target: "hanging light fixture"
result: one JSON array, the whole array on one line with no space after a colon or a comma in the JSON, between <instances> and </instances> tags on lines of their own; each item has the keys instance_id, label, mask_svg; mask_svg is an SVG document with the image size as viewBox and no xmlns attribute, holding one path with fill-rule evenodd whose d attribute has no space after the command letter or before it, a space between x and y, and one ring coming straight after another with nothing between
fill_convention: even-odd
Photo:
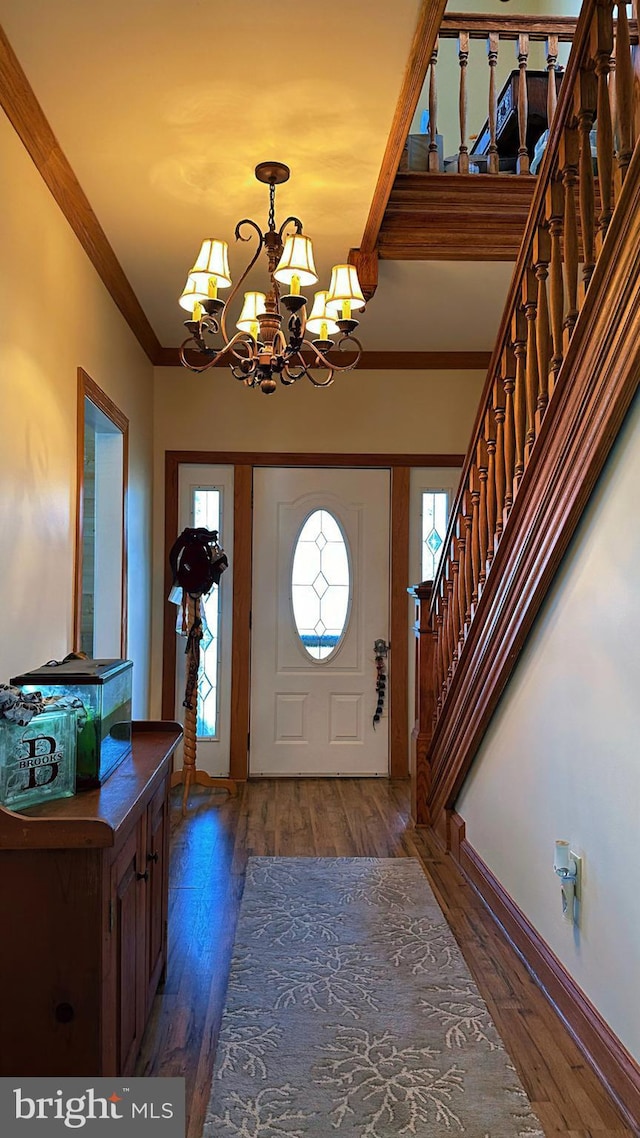
<instances>
[{"instance_id":1,"label":"hanging light fixture","mask_svg":"<svg viewBox=\"0 0 640 1138\"><path fill-rule=\"evenodd\" d=\"M290 169L282 163L268 162L256 166L255 178L269 186L270 203L267 229L264 233L254 221L244 218L235 227L235 240L250 241L251 235L243 236L242 230L248 227L257 235L258 243L255 253L225 302L217 293L232 286L228 262L228 246L224 241L205 239L178 302L191 316L184 324L190 334L179 349L181 363L195 373L202 372L225 359L237 379L268 394L276 390L278 377L283 385L291 385L305 375L317 388L331 385L335 373L354 369L362 355L362 346L353 334L359 325L352 314L366 306L354 265L334 266L329 290L315 292L311 314L307 317L307 300L301 290L317 282L312 243L298 218L290 215L277 230L275 218L275 186L289 180ZM269 292L244 292L244 303L236 325L238 332L230 337L227 332L227 311L264 248L268 257ZM345 346L356 354L348 363L340 363L336 356ZM216 348L211 340L218 335L223 343ZM317 335L312 341L305 338L308 331ZM322 367L323 379L312 373ZM192 358L195 350L203 362ZM291 224L294 233L284 233Z\"/></svg>"}]
</instances>

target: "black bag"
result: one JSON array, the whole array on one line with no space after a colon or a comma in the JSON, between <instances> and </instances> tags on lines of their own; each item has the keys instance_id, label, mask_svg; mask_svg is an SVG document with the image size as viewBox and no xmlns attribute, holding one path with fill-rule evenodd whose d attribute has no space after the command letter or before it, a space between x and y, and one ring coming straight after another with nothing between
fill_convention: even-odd
<instances>
[{"instance_id":1,"label":"black bag","mask_svg":"<svg viewBox=\"0 0 640 1138\"><path fill-rule=\"evenodd\" d=\"M218 544L218 531L210 531L203 527L195 528L186 527L174 543L169 555L170 564L173 575L173 585L183 588L193 598L208 594L214 584L218 584L222 573L228 566L228 560L224 551Z\"/></svg>"}]
</instances>

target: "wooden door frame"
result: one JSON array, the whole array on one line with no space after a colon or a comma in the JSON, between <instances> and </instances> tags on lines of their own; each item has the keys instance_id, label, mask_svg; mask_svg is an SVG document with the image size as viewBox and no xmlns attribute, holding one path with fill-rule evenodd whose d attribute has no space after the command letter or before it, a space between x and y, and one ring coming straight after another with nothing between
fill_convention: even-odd
<instances>
[{"instance_id":1,"label":"wooden door frame","mask_svg":"<svg viewBox=\"0 0 640 1138\"><path fill-rule=\"evenodd\" d=\"M83 368L78 366L77 371L76 461L75 554L73 588L73 637L74 651L80 651L81 645L84 534L85 436L85 400L87 399L117 427L122 437L122 500L121 521L122 543L120 643L121 658L126 658L128 634L128 511L129 449L129 419Z\"/></svg>"},{"instance_id":2,"label":"wooden door frame","mask_svg":"<svg viewBox=\"0 0 640 1138\"><path fill-rule=\"evenodd\" d=\"M257 467L334 467L387 469L391 471L390 634L393 656L389 687L390 753L389 775L393 778L408 777L409 743L408 716L408 671L409 625L407 601L409 554L409 506L410 472L412 467L461 467L465 456L458 454L349 454L195 451L165 451L165 598L172 586L169 552L178 532L179 518L178 482L181 464L230 465L234 467L234 502L233 599L232 603L233 641L231 680L230 778L238 780L248 779L248 748L250 701L250 675L252 580L252 510L253 470ZM175 606L165 600L163 636L162 713L164 720L175 718L175 673L176 661Z\"/></svg>"}]
</instances>

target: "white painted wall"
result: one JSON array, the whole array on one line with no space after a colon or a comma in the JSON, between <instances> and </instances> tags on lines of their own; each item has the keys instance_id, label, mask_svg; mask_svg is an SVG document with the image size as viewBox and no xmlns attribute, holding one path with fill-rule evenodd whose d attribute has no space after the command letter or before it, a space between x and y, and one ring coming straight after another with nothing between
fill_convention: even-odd
<instances>
[{"instance_id":1,"label":"white painted wall","mask_svg":"<svg viewBox=\"0 0 640 1138\"><path fill-rule=\"evenodd\" d=\"M129 653L134 662L134 715L147 715L149 682L152 425L152 367L107 292L4 114L0 116L0 215L2 219L2 271L0 275L0 377L2 397L0 420L0 683L53 657L60 658L71 649L75 534L77 369L80 365L130 419L129 522Z\"/></svg>"},{"instance_id":2,"label":"white painted wall","mask_svg":"<svg viewBox=\"0 0 640 1138\"><path fill-rule=\"evenodd\" d=\"M640 820L640 526L636 496L640 482L640 396L630 414L487 733L456 807L466 822L466 835L471 843L631 1053L640 1060L640 894L636 881L638 827ZM584 892L581 926L575 930L560 917L560 888L552 869L554 839L566 838L583 858Z\"/></svg>"}]
</instances>

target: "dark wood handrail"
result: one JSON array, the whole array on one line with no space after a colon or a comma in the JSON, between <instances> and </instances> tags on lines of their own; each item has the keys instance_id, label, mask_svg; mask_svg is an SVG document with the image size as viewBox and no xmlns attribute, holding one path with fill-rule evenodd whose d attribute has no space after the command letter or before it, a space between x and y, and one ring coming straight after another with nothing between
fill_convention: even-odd
<instances>
[{"instance_id":1,"label":"dark wood handrail","mask_svg":"<svg viewBox=\"0 0 640 1138\"><path fill-rule=\"evenodd\" d=\"M532 41L544 41L551 35L556 35L561 42L573 42L579 19L573 17L487 14L447 12L443 18L439 34L441 38L456 38L462 29L473 39L485 40L490 32L497 32L501 39L511 39L516 40L521 33L527 33Z\"/></svg>"},{"instance_id":2,"label":"dark wood handrail","mask_svg":"<svg viewBox=\"0 0 640 1138\"><path fill-rule=\"evenodd\" d=\"M567 16L504 15L457 12L446 12L443 18L439 33L441 39L456 39L462 29L467 32L471 39L485 40L490 32L497 32L501 39L515 40L523 33L527 33L531 41L543 42L554 34L560 42L573 42L578 24L578 18ZM629 19L629 24L632 44L638 43L638 30L637 21Z\"/></svg>"}]
</instances>

